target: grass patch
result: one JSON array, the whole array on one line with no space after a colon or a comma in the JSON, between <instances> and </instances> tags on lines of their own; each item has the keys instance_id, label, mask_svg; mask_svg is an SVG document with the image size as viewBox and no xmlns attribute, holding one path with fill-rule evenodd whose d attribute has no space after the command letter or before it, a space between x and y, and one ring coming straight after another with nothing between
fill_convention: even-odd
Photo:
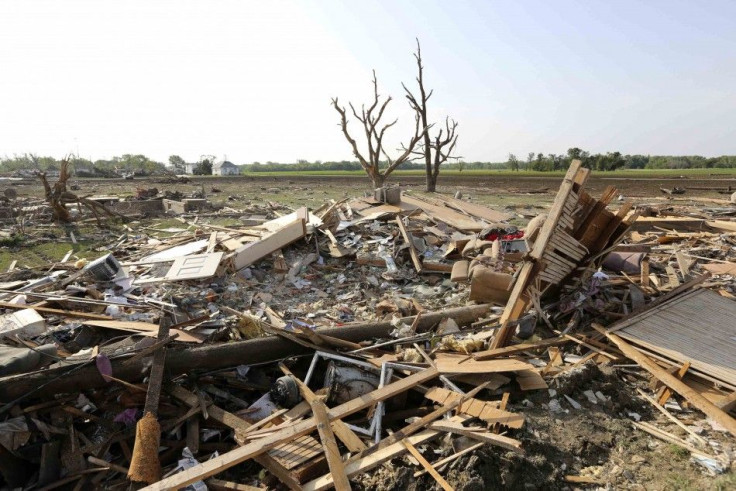
<instances>
[{"instance_id":1,"label":"grass patch","mask_svg":"<svg viewBox=\"0 0 736 491\"><path fill-rule=\"evenodd\" d=\"M679 459L682 460L689 458L690 452L686 449L678 445L670 444L667 448L669 452Z\"/></svg>"},{"instance_id":2,"label":"grass patch","mask_svg":"<svg viewBox=\"0 0 736 491\"><path fill-rule=\"evenodd\" d=\"M688 477L681 474L672 473L668 476L664 484L664 489L668 491L698 491L698 487L693 484L692 480Z\"/></svg>"},{"instance_id":3,"label":"grass patch","mask_svg":"<svg viewBox=\"0 0 736 491\"><path fill-rule=\"evenodd\" d=\"M732 471L724 474L716 478L713 483L712 489L718 491L725 491L732 490L736 489L736 472Z\"/></svg>"}]
</instances>

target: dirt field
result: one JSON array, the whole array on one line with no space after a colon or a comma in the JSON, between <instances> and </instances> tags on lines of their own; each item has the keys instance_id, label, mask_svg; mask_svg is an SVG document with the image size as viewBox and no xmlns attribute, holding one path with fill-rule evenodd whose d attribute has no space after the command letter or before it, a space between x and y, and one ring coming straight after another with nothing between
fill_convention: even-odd
<instances>
[{"instance_id":1,"label":"dirt field","mask_svg":"<svg viewBox=\"0 0 736 491\"><path fill-rule=\"evenodd\" d=\"M362 176L275 176L191 177L189 184L171 183L161 178L78 180L81 195L110 194L121 196L135 195L136 189L153 187L186 193L202 188L211 200L225 202L229 196L232 205L269 200L291 205L321 205L325 199L359 195L370 190L370 181ZM545 204L551 202L562 179L556 176L544 177L470 174L466 177L456 174L439 177L438 192L454 194L458 190L478 202L501 207ZM736 189L736 177L727 176L651 177L636 178L624 177L597 177L594 172L585 186L592 194L599 194L608 186L615 186L625 198L663 201L668 198L659 188L685 187L687 191L685 195L677 196L677 200L728 199L728 194L719 194L719 190ZM392 176L388 185L400 184L407 191L422 192L424 185L424 176ZM23 182L13 186L21 196L42 196L43 190L39 183Z\"/></svg>"}]
</instances>

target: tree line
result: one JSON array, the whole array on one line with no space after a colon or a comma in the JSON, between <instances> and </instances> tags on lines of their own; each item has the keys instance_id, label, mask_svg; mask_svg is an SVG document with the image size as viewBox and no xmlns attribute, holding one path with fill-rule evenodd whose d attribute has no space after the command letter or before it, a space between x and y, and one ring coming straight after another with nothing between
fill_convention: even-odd
<instances>
[{"instance_id":1,"label":"tree line","mask_svg":"<svg viewBox=\"0 0 736 491\"><path fill-rule=\"evenodd\" d=\"M571 161L577 159L581 161L583 166L592 170L603 171L612 171L620 169L678 169L701 168L736 168L736 156L705 157L701 156L668 156L646 155L625 155L618 151L594 154L573 146L564 154L546 154L532 152L528 153L525 160L521 160L513 154L509 154L508 159L502 167L514 171L526 170L539 172L565 170L569 167ZM467 164L466 168L477 168Z\"/></svg>"},{"instance_id":2,"label":"tree line","mask_svg":"<svg viewBox=\"0 0 736 491\"><path fill-rule=\"evenodd\" d=\"M48 156L42 156L32 153L26 153L19 155L7 156L0 158L0 172L6 173L25 172L48 172L60 171L62 160L67 160L72 167L76 175L80 177L113 177L118 176L122 173L134 173L140 175L164 174L167 170L163 163L155 161L141 154L126 154L114 157L108 160L100 159L94 161L80 157L71 156L64 159L58 159Z\"/></svg>"}]
</instances>

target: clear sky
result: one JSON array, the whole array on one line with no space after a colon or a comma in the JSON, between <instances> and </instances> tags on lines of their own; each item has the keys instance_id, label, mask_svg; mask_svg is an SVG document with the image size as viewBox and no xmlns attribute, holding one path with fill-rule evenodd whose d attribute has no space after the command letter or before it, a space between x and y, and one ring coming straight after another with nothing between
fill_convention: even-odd
<instances>
[{"instance_id":1,"label":"clear sky","mask_svg":"<svg viewBox=\"0 0 736 491\"><path fill-rule=\"evenodd\" d=\"M58 157L72 152L93 160L128 153L142 153L162 162L175 153L192 162L207 153L241 164L255 161L354 160L337 126L338 116L329 103L332 96L361 103L371 98L370 69L377 70L381 93L393 96L389 114L400 119L389 148L406 139L413 123L400 83L413 87L416 67L412 56L417 36L422 44L427 85L435 90L430 107L430 118L441 121L447 114L460 122L458 152L468 161L503 161L511 151L522 159L527 152L562 153L573 145L595 152L619 150L624 153L721 155L736 153L736 1L410 1L74 1L0 0L0 155L29 152ZM357 122L349 125L357 135Z\"/></svg>"}]
</instances>

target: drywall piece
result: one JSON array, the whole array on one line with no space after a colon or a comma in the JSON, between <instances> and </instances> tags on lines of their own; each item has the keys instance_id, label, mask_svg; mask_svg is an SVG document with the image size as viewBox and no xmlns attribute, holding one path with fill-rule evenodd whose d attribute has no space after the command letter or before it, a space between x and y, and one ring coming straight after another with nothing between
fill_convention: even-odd
<instances>
[{"instance_id":1,"label":"drywall piece","mask_svg":"<svg viewBox=\"0 0 736 491\"><path fill-rule=\"evenodd\" d=\"M166 279L170 281L178 281L208 278L214 276L222 258L224 252L216 252L180 257L176 259L166 275Z\"/></svg>"},{"instance_id":2,"label":"drywall piece","mask_svg":"<svg viewBox=\"0 0 736 491\"><path fill-rule=\"evenodd\" d=\"M271 232L275 232L290 224L298 219L304 219L308 233L313 233L315 229L323 225L323 221L315 215L309 212L307 208L303 207L294 212L266 222L254 228L255 229L262 229Z\"/></svg>"},{"instance_id":3,"label":"drywall piece","mask_svg":"<svg viewBox=\"0 0 736 491\"><path fill-rule=\"evenodd\" d=\"M136 263L139 264L152 263L170 260L174 260L177 258L197 253L205 249L208 245L209 239L202 239L166 249L145 257Z\"/></svg>"},{"instance_id":4,"label":"drywall piece","mask_svg":"<svg viewBox=\"0 0 736 491\"><path fill-rule=\"evenodd\" d=\"M0 316L0 337L19 335L23 337L29 337L39 335L45 331L46 327L44 318L33 309L24 309L13 313Z\"/></svg>"}]
</instances>

